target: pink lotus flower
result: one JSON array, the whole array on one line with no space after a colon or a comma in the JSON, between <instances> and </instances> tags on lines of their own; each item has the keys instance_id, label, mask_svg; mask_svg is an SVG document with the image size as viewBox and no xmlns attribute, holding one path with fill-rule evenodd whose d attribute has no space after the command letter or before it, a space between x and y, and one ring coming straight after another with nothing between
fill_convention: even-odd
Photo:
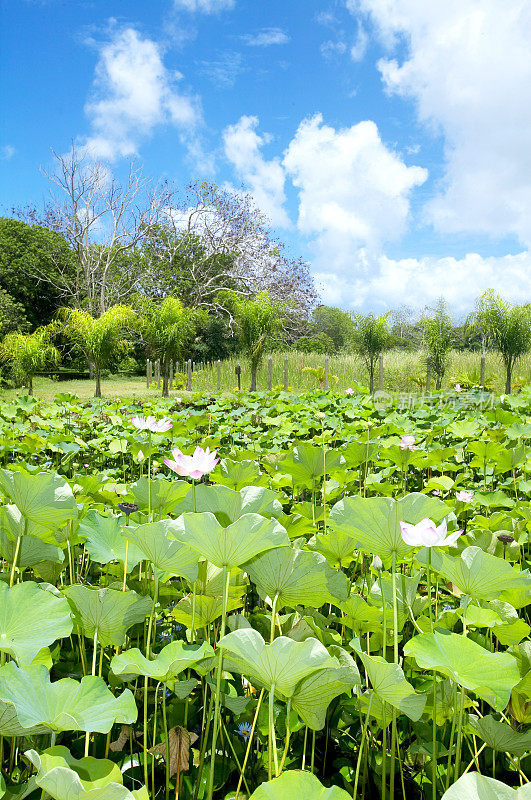
<instances>
[{"instance_id":1,"label":"pink lotus flower","mask_svg":"<svg viewBox=\"0 0 531 800\"><path fill-rule=\"evenodd\" d=\"M461 391L461 385L459 383L455 384L455 387L454 387L457 392Z\"/></svg>"},{"instance_id":2,"label":"pink lotus flower","mask_svg":"<svg viewBox=\"0 0 531 800\"><path fill-rule=\"evenodd\" d=\"M198 446L195 450L192 456L185 455L177 448L172 450L173 460L165 459L164 463L173 471L182 476L188 476L195 480L199 479L209 472L215 467L219 460L216 456L216 451L210 452L208 446L206 450Z\"/></svg>"},{"instance_id":3,"label":"pink lotus flower","mask_svg":"<svg viewBox=\"0 0 531 800\"><path fill-rule=\"evenodd\" d=\"M422 546L426 547L454 545L463 531L459 530L451 534L447 535L447 523L445 519L438 527L430 518L425 518L415 525L400 521L400 530L403 541L410 546Z\"/></svg>"},{"instance_id":4,"label":"pink lotus flower","mask_svg":"<svg viewBox=\"0 0 531 800\"><path fill-rule=\"evenodd\" d=\"M441 490L437 489L435 489L430 493L435 496L442 496L442 494Z\"/></svg>"},{"instance_id":5,"label":"pink lotus flower","mask_svg":"<svg viewBox=\"0 0 531 800\"><path fill-rule=\"evenodd\" d=\"M467 490L462 490L456 493L456 500L465 503L472 503L474 496L472 492Z\"/></svg>"},{"instance_id":6,"label":"pink lotus flower","mask_svg":"<svg viewBox=\"0 0 531 800\"><path fill-rule=\"evenodd\" d=\"M172 428L172 423L169 418L165 417L160 420L156 420L154 416L149 416L146 418L140 416L136 416L131 419L132 425L139 430L147 430L153 433L164 433Z\"/></svg>"},{"instance_id":7,"label":"pink lotus flower","mask_svg":"<svg viewBox=\"0 0 531 800\"><path fill-rule=\"evenodd\" d=\"M346 395L353 395L355 393L353 389L349 387L349 388L346 389Z\"/></svg>"},{"instance_id":8,"label":"pink lotus flower","mask_svg":"<svg viewBox=\"0 0 531 800\"><path fill-rule=\"evenodd\" d=\"M400 441L399 446L404 450L408 450L413 451L421 449L415 444L415 437L412 435L404 435Z\"/></svg>"}]
</instances>

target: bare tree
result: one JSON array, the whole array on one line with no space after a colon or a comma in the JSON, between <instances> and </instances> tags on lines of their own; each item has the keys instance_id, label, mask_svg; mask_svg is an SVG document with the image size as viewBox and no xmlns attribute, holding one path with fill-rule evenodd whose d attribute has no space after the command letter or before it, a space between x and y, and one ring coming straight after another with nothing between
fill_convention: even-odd
<instances>
[{"instance_id":1,"label":"bare tree","mask_svg":"<svg viewBox=\"0 0 531 800\"><path fill-rule=\"evenodd\" d=\"M230 306L223 302L223 291L235 292L244 296L253 296L262 291L268 291L272 299L300 312L307 312L315 302L316 294L308 266L302 261L287 256L283 244L273 239L265 219L249 194L228 191L204 182L191 185L185 198L180 204L167 208L163 224L157 229L149 247L153 281L162 293L170 291L171 287L160 283L160 276L165 270L170 282L177 281L173 288L187 304L210 311L220 311L230 316Z\"/></svg>"},{"instance_id":2,"label":"bare tree","mask_svg":"<svg viewBox=\"0 0 531 800\"><path fill-rule=\"evenodd\" d=\"M138 250L153 226L159 222L165 209L171 205L172 192L167 185L157 186L143 176L142 170L131 162L125 180L121 183L111 173L107 166L92 159L89 153L74 146L65 156L54 153L55 171L46 174L52 185L49 201L40 217L35 210L23 214L27 221L39 223L62 233L75 253L75 265L58 263L55 275L37 273L34 277L40 281L52 282L60 292L68 305L87 310L95 317L101 316L109 307L125 301L136 289L142 278L143 260Z\"/></svg>"}]
</instances>

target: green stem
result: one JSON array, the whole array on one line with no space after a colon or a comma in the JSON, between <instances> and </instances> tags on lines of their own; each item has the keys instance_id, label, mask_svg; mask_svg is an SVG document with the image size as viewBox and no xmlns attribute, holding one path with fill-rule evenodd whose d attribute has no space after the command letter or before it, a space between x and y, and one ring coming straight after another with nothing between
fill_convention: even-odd
<instances>
[{"instance_id":1,"label":"green stem","mask_svg":"<svg viewBox=\"0 0 531 800\"><path fill-rule=\"evenodd\" d=\"M169 800L170 779L169 778L169 749L168 730L167 721L166 698L166 687L164 687L163 694L163 706L162 704L163 719L165 742L165 747L166 751L165 756L165 796L166 800Z\"/></svg>"},{"instance_id":2,"label":"green stem","mask_svg":"<svg viewBox=\"0 0 531 800\"><path fill-rule=\"evenodd\" d=\"M14 577L17 563L19 556L22 541L22 537L26 534L27 526L27 522L24 518L24 528L22 534L18 534L13 561L10 574L10 578L9 587L11 588L14 583Z\"/></svg>"},{"instance_id":3,"label":"green stem","mask_svg":"<svg viewBox=\"0 0 531 800\"><path fill-rule=\"evenodd\" d=\"M432 730L432 800L436 800L437 792L437 729L436 720L437 698L437 688L436 673L434 670L433 675L433 707Z\"/></svg>"},{"instance_id":4,"label":"green stem","mask_svg":"<svg viewBox=\"0 0 531 800\"><path fill-rule=\"evenodd\" d=\"M398 613L397 600L396 577L396 551L393 551L392 558L392 581L393 603L393 651L394 663L398 665L399 661L398 656ZM394 800L395 766L395 760L396 738L397 733L396 726L396 709L393 708L392 715L392 728L391 751L390 778L390 800Z\"/></svg>"},{"instance_id":5,"label":"green stem","mask_svg":"<svg viewBox=\"0 0 531 800\"><path fill-rule=\"evenodd\" d=\"M291 698L289 698L287 702L286 715L286 737L285 744L283 752L279 769L279 772L282 773L287 755L288 752L291 733L290 721L291 707Z\"/></svg>"},{"instance_id":6,"label":"green stem","mask_svg":"<svg viewBox=\"0 0 531 800\"><path fill-rule=\"evenodd\" d=\"M242 776L248 795L252 794L242 771L242 768L236 753L230 737L223 720L221 720L221 725L230 748L234 758L239 771Z\"/></svg>"},{"instance_id":7,"label":"green stem","mask_svg":"<svg viewBox=\"0 0 531 800\"><path fill-rule=\"evenodd\" d=\"M359 777L360 768L362 759L364 744L366 737L367 730L372 701L375 694L371 694L369 701L367 713L365 721L362 732L362 738L358 755L353 792L353 798L357 798L357 792Z\"/></svg>"},{"instance_id":8,"label":"green stem","mask_svg":"<svg viewBox=\"0 0 531 800\"><path fill-rule=\"evenodd\" d=\"M274 714L274 700L275 684L272 684L270 688L269 697L269 729L271 748L270 746L269 763L269 769L271 772L271 751L272 751L275 774L277 778L279 773L278 760L278 756L276 742L276 738Z\"/></svg>"},{"instance_id":9,"label":"green stem","mask_svg":"<svg viewBox=\"0 0 531 800\"><path fill-rule=\"evenodd\" d=\"M258 701L254 716L250 734L243 763L241 770L239 779L234 800L238 800L239 793L251 748L255 728L257 721L260 708L264 694L264 690L262 688Z\"/></svg>"},{"instance_id":10,"label":"green stem","mask_svg":"<svg viewBox=\"0 0 531 800\"><path fill-rule=\"evenodd\" d=\"M216 678L216 691L214 717L214 724L212 738L211 763L209 776L208 795L208 800L213 800L215 763L216 755L216 747L219 728L220 714L220 704L221 682L223 662L223 654L221 649L219 649ZM225 634L228 596L230 573L228 572L227 565L223 565L223 572L222 576L224 589L223 594L222 617L220 635L219 639L223 638Z\"/></svg>"}]
</instances>

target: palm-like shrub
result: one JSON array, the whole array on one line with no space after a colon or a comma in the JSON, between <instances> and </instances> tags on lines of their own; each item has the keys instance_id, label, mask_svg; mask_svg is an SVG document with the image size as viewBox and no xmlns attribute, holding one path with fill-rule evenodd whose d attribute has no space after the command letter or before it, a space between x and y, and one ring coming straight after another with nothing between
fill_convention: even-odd
<instances>
[{"instance_id":1,"label":"palm-like shrub","mask_svg":"<svg viewBox=\"0 0 531 800\"><path fill-rule=\"evenodd\" d=\"M442 381L448 367L451 349L454 342L454 332L451 318L448 314L445 302L441 299L433 310L432 316L422 318L421 324L428 356L436 380L435 389L441 389Z\"/></svg>"},{"instance_id":2,"label":"palm-like shrub","mask_svg":"<svg viewBox=\"0 0 531 800\"><path fill-rule=\"evenodd\" d=\"M39 328L31 334L24 334L17 332L11 332L5 336L0 346L0 357L3 362L9 365L14 377L17 382L28 387L28 394L33 395L33 379L35 374L43 370L49 365L55 365L60 361L60 354L52 342L53 325Z\"/></svg>"},{"instance_id":3,"label":"palm-like shrub","mask_svg":"<svg viewBox=\"0 0 531 800\"><path fill-rule=\"evenodd\" d=\"M512 386L512 377L514 366L531 348L531 309L529 305L521 306L510 304L492 290L488 290L478 300L475 318L475 323L499 352L503 360L506 374L505 392L510 394Z\"/></svg>"},{"instance_id":4,"label":"palm-like shrub","mask_svg":"<svg viewBox=\"0 0 531 800\"><path fill-rule=\"evenodd\" d=\"M380 353L385 351L390 347L391 339L391 334L389 329L388 314L383 314L379 316L371 315L358 315L354 318L355 326L353 337L353 344L356 351L364 361L369 374L370 388L371 395L374 392L374 378L376 363Z\"/></svg>"},{"instance_id":5,"label":"palm-like shrub","mask_svg":"<svg viewBox=\"0 0 531 800\"><path fill-rule=\"evenodd\" d=\"M257 373L268 344L276 334L280 332L282 325L282 317L283 305L272 300L268 291L261 291L252 299L233 296L231 302L239 332L240 343L250 362L251 376L250 391L256 391L257 385Z\"/></svg>"},{"instance_id":6,"label":"palm-like shrub","mask_svg":"<svg viewBox=\"0 0 531 800\"><path fill-rule=\"evenodd\" d=\"M141 314L141 330L148 352L153 358L160 360L163 380L162 396L167 397L169 393L169 387L170 365L173 360L183 360L185 351L190 345L196 330L199 314L184 306L179 299L169 296L158 304L150 298L144 296L139 302L139 310Z\"/></svg>"},{"instance_id":7,"label":"palm-like shrub","mask_svg":"<svg viewBox=\"0 0 531 800\"><path fill-rule=\"evenodd\" d=\"M93 368L96 382L95 397L101 397L101 371L119 352L127 352L129 345L128 333L139 323L136 313L129 306L117 305L110 308L98 318L94 318L87 312L74 308L64 308L59 311L62 332L72 341L74 345L85 357L89 365Z\"/></svg>"}]
</instances>

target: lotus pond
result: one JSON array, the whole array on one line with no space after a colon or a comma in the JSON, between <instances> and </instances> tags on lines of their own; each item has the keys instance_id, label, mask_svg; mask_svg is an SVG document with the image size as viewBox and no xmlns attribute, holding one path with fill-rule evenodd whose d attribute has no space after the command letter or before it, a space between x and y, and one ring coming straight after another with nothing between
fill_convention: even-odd
<instances>
[{"instance_id":1,"label":"lotus pond","mask_svg":"<svg viewBox=\"0 0 531 800\"><path fill-rule=\"evenodd\" d=\"M82 402L66 393L45 405L31 397L0 405L0 764L0 797L66 800L221 800L344 800L348 797L391 800L524 800L531 797L531 683L530 598L531 392L513 396L435 395L410 407L394 400L382 405L366 395L317 392L300 396L276 393L142 403L126 400Z\"/></svg>"}]
</instances>

